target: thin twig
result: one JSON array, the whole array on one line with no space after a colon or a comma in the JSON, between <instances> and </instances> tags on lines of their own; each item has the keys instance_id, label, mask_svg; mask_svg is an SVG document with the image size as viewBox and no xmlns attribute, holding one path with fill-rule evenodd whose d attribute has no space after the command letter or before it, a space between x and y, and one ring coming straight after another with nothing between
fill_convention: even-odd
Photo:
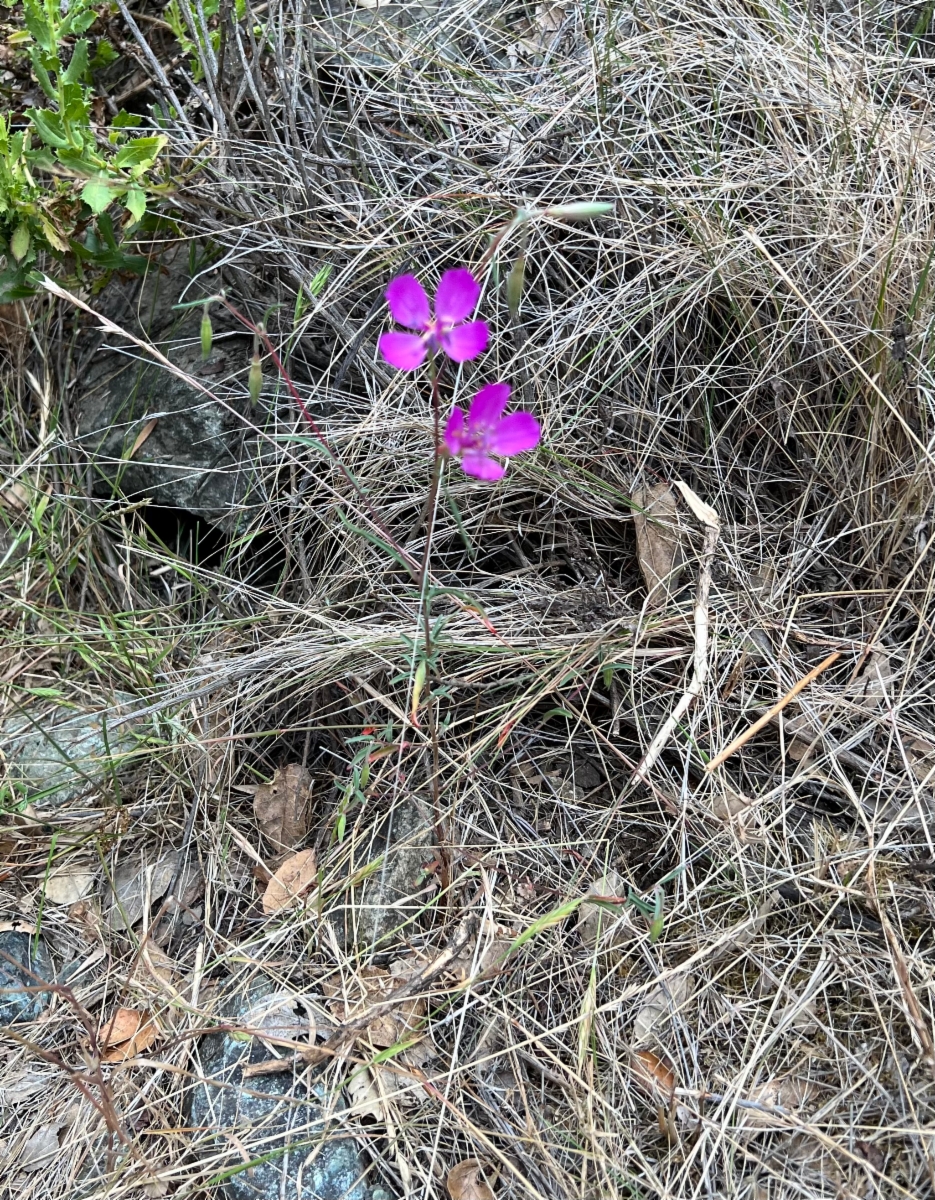
<instances>
[{"instance_id":1,"label":"thin twig","mask_svg":"<svg viewBox=\"0 0 935 1200\"><path fill-rule=\"evenodd\" d=\"M756 721L705 765L705 773L712 772L756 735L763 728L812 682L841 657L842 651L834 651L792 686L787 693Z\"/></svg>"}]
</instances>

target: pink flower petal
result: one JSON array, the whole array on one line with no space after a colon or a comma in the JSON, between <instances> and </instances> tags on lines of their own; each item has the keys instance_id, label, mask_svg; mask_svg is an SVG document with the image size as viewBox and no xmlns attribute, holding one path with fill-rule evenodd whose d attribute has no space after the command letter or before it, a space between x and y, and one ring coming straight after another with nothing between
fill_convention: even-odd
<instances>
[{"instance_id":1,"label":"pink flower petal","mask_svg":"<svg viewBox=\"0 0 935 1200\"><path fill-rule=\"evenodd\" d=\"M456 457L460 454L463 447L465 435L465 414L460 407L455 406L449 417L444 430L444 441L450 453Z\"/></svg>"},{"instance_id":2,"label":"pink flower petal","mask_svg":"<svg viewBox=\"0 0 935 1200\"><path fill-rule=\"evenodd\" d=\"M485 481L494 481L502 478L505 473L505 467L480 452L473 452L464 455L461 459L461 465L465 473Z\"/></svg>"},{"instance_id":3,"label":"pink flower petal","mask_svg":"<svg viewBox=\"0 0 935 1200\"><path fill-rule=\"evenodd\" d=\"M468 415L468 426L471 431L491 430L500 417L509 399L511 389L509 384L499 382L485 385L475 395L471 403Z\"/></svg>"},{"instance_id":4,"label":"pink flower petal","mask_svg":"<svg viewBox=\"0 0 935 1200\"><path fill-rule=\"evenodd\" d=\"M457 323L465 320L473 314L480 295L480 286L467 269L457 268L445 272L440 279L435 298L436 317L444 325Z\"/></svg>"},{"instance_id":5,"label":"pink flower petal","mask_svg":"<svg viewBox=\"0 0 935 1200\"><path fill-rule=\"evenodd\" d=\"M529 412L521 411L503 417L485 439L486 447L490 453L506 456L515 455L534 448L538 444L540 437L540 429L538 421Z\"/></svg>"},{"instance_id":6,"label":"pink flower petal","mask_svg":"<svg viewBox=\"0 0 935 1200\"><path fill-rule=\"evenodd\" d=\"M441 346L452 360L459 363L473 359L486 350L488 339L488 328L485 322L479 321L457 326L441 336Z\"/></svg>"},{"instance_id":7,"label":"pink flower petal","mask_svg":"<svg viewBox=\"0 0 935 1200\"><path fill-rule=\"evenodd\" d=\"M388 332L381 335L378 343L380 352L390 365L400 370L413 370L423 362L427 352L424 339L416 335L397 332Z\"/></svg>"},{"instance_id":8,"label":"pink flower petal","mask_svg":"<svg viewBox=\"0 0 935 1200\"><path fill-rule=\"evenodd\" d=\"M430 312L428 299L422 286L413 275L402 275L392 280L386 290L386 298L394 321L407 328L424 330L430 323Z\"/></svg>"}]
</instances>

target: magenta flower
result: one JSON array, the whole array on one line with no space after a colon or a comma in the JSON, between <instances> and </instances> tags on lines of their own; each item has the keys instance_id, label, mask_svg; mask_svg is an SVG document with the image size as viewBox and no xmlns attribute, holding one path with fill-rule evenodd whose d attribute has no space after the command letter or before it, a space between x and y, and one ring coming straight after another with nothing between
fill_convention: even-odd
<instances>
[{"instance_id":1,"label":"magenta flower","mask_svg":"<svg viewBox=\"0 0 935 1200\"><path fill-rule=\"evenodd\" d=\"M534 415L523 411L501 416L510 396L510 386L505 383L486 384L474 397L467 414L458 406L453 409L445 428L444 439L449 452L459 460L465 473L490 482L499 479L505 474L505 467L493 459L491 455L507 457L535 448L540 438L540 427Z\"/></svg>"},{"instance_id":2,"label":"magenta flower","mask_svg":"<svg viewBox=\"0 0 935 1200\"><path fill-rule=\"evenodd\" d=\"M399 370L413 370L423 362L428 352L442 350L454 361L459 363L473 359L487 348L488 330L486 322L466 320L474 313L480 294L480 286L467 269L457 268L445 272L440 279L435 296L435 317L431 313L428 299L419 281L413 275L403 275L391 280L386 295L391 314L397 323L407 328L420 331L416 334L388 332L379 337L379 348L385 359Z\"/></svg>"}]
</instances>

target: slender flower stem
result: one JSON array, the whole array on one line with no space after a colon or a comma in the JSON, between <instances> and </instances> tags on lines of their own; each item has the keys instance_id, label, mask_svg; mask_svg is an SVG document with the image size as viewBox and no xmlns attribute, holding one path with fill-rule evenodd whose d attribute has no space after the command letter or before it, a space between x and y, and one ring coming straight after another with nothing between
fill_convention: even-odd
<instances>
[{"instance_id":1,"label":"slender flower stem","mask_svg":"<svg viewBox=\"0 0 935 1200\"><path fill-rule=\"evenodd\" d=\"M431 625L431 598L428 586L429 567L441 468L444 456L441 438L439 372L435 357L431 354L429 362L434 433L434 458L427 499L426 538L419 578L420 596L420 610L425 648L427 681L431 681L432 642ZM438 842L442 893L447 895L449 880L449 853L441 815L439 770L440 759L437 718L434 701L429 693L427 705L432 751L432 792L435 833Z\"/></svg>"}]
</instances>

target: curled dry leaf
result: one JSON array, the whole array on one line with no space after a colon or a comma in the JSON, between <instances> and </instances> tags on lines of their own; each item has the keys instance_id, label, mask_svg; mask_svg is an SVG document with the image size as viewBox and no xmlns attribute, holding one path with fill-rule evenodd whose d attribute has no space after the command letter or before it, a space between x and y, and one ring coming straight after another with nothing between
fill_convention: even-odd
<instances>
[{"instance_id":1,"label":"curled dry leaf","mask_svg":"<svg viewBox=\"0 0 935 1200\"><path fill-rule=\"evenodd\" d=\"M494 1200L495 1195L492 1185L496 1180L496 1175L478 1160L471 1158L456 1164L448 1173L446 1185L451 1200Z\"/></svg>"},{"instance_id":2,"label":"curled dry leaf","mask_svg":"<svg viewBox=\"0 0 935 1200\"><path fill-rule=\"evenodd\" d=\"M105 1051L102 1055L101 1061L105 1063L119 1063L133 1057L147 1049L154 1043L158 1035L158 1028L153 1019L148 1014L135 1009L119 1008L100 1032L100 1042Z\"/></svg>"},{"instance_id":3,"label":"curled dry leaf","mask_svg":"<svg viewBox=\"0 0 935 1200\"><path fill-rule=\"evenodd\" d=\"M290 764L275 771L272 782L258 786L254 793L254 812L260 831L278 851L292 850L303 840L308 830L309 815L312 787L312 777L301 764Z\"/></svg>"},{"instance_id":4,"label":"curled dry leaf","mask_svg":"<svg viewBox=\"0 0 935 1200\"><path fill-rule=\"evenodd\" d=\"M91 863L68 862L50 872L42 887L47 902L62 905L72 905L89 895L95 883L96 873Z\"/></svg>"},{"instance_id":5,"label":"curled dry leaf","mask_svg":"<svg viewBox=\"0 0 935 1200\"><path fill-rule=\"evenodd\" d=\"M384 1111L379 1091L369 1068L365 1066L355 1068L347 1082L347 1089L351 1100L352 1110L350 1115L362 1116L370 1116L382 1121L384 1117Z\"/></svg>"},{"instance_id":6,"label":"curled dry leaf","mask_svg":"<svg viewBox=\"0 0 935 1200\"><path fill-rule=\"evenodd\" d=\"M744 1126L758 1128L776 1128L784 1123L783 1114L794 1112L802 1107L814 1095L815 1087L806 1081L793 1077L777 1077L751 1090L744 1099L760 1107L741 1107L737 1109L738 1118Z\"/></svg>"},{"instance_id":7,"label":"curled dry leaf","mask_svg":"<svg viewBox=\"0 0 935 1200\"><path fill-rule=\"evenodd\" d=\"M449 964L446 974L452 976L460 981L481 976L489 972L493 974L505 963L512 943L516 935L503 927L491 922L485 918L482 922L476 936L471 936Z\"/></svg>"},{"instance_id":8,"label":"curled dry leaf","mask_svg":"<svg viewBox=\"0 0 935 1200\"><path fill-rule=\"evenodd\" d=\"M24 1144L16 1161L16 1165L21 1171L32 1172L49 1167L59 1152L58 1125L46 1125L35 1131Z\"/></svg>"},{"instance_id":9,"label":"curled dry leaf","mask_svg":"<svg viewBox=\"0 0 935 1200\"><path fill-rule=\"evenodd\" d=\"M675 1086L675 1074L667 1062L652 1051L644 1049L633 1052L632 1067L634 1079L655 1098L663 1097L671 1099Z\"/></svg>"},{"instance_id":10,"label":"curled dry leaf","mask_svg":"<svg viewBox=\"0 0 935 1200\"><path fill-rule=\"evenodd\" d=\"M106 923L115 931L131 928L142 918L147 895L151 904L161 899L168 890L173 878L178 860L178 852L170 850L151 865L139 859L121 863L114 876L114 893L111 906L105 914Z\"/></svg>"},{"instance_id":11,"label":"curled dry leaf","mask_svg":"<svg viewBox=\"0 0 935 1200\"><path fill-rule=\"evenodd\" d=\"M285 860L267 884L262 901L264 913L271 914L287 909L294 908L301 904L315 885L317 878L317 862L315 849L307 849L290 856Z\"/></svg>"},{"instance_id":12,"label":"curled dry leaf","mask_svg":"<svg viewBox=\"0 0 935 1200\"><path fill-rule=\"evenodd\" d=\"M637 1044L648 1041L658 1036L660 1028L670 1019L683 1009L692 994L693 978L689 973L673 975L648 994L634 1020L633 1029L633 1041Z\"/></svg>"},{"instance_id":13,"label":"curled dry leaf","mask_svg":"<svg viewBox=\"0 0 935 1200\"><path fill-rule=\"evenodd\" d=\"M649 608L663 605L677 586L681 568L681 536L678 525L678 514L675 494L668 484L660 483L652 486L637 488L633 494L633 501L642 511L634 513L638 560L649 595L648 602Z\"/></svg>"},{"instance_id":14,"label":"curled dry leaf","mask_svg":"<svg viewBox=\"0 0 935 1200\"><path fill-rule=\"evenodd\" d=\"M176 972L176 964L171 958L151 941L147 941L137 957L128 981L131 986L147 991L155 991L165 990L161 985L167 984L172 992L175 992Z\"/></svg>"},{"instance_id":15,"label":"curled dry leaf","mask_svg":"<svg viewBox=\"0 0 935 1200\"><path fill-rule=\"evenodd\" d=\"M610 907L584 901L578 908L577 931L584 945L593 950L599 943L602 950L608 950L619 947L632 939L634 931L627 912L621 904L615 910ZM620 898L626 895L627 887L626 881L615 871L610 869L599 879L591 882L587 891L587 896Z\"/></svg>"},{"instance_id":16,"label":"curled dry leaf","mask_svg":"<svg viewBox=\"0 0 935 1200\"><path fill-rule=\"evenodd\" d=\"M874 651L869 654L864 668L859 677L849 684L845 690L845 696L860 707L869 710L876 709L886 697L891 694L893 683L896 677L896 670L887 654L880 651Z\"/></svg>"}]
</instances>

